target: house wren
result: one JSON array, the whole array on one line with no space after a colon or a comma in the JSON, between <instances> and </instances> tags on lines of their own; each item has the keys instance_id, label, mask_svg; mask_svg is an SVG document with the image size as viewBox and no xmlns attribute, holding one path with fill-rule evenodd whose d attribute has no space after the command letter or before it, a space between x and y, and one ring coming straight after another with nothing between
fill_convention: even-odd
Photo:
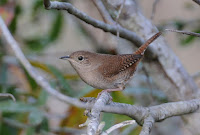
<instances>
[{"instance_id":1,"label":"house wren","mask_svg":"<svg viewBox=\"0 0 200 135\"><path fill-rule=\"evenodd\" d=\"M67 59L71 64L76 71L84 82L95 88L104 89L101 93L104 91L110 92L113 91L120 91L124 89L127 82L133 75L135 71L138 64L142 58L144 54L145 51L150 43L151 43L163 33L159 32L153 36L145 43L135 52L132 54L112 55L106 54L102 54L94 53L86 51L77 51L68 56L64 56L59 59Z\"/></svg>"}]
</instances>

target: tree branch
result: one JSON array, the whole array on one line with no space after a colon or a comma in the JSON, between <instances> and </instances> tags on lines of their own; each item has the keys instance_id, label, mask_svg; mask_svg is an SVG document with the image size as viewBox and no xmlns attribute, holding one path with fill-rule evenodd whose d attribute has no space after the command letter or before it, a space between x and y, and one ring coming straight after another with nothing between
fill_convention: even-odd
<instances>
[{"instance_id":1,"label":"tree branch","mask_svg":"<svg viewBox=\"0 0 200 135\"><path fill-rule=\"evenodd\" d=\"M122 127L129 125L136 124L135 120L126 120L128 121L124 121L115 125L111 127L101 134L102 135L107 135L114 131L115 130Z\"/></svg>"},{"instance_id":2,"label":"tree branch","mask_svg":"<svg viewBox=\"0 0 200 135\"><path fill-rule=\"evenodd\" d=\"M165 31L167 31L179 33L188 35L193 36L200 37L200 33L191 32L178 30L170 29L165 29Z\"/></svg>"},{"instance_id":3,"label":"tree branch","mask_svg":"<svg viewBox=\"0 0 200 135\"><path fill-rule=\"evenodd\" d=\"M94 19L86 14L80 11L74 7L69 3L63 2L54 1L44 0L45 6L46 9L50 9L65 10L69 13L75 16L81 20L97 28L99 28L106 32L109 32L113 34L113 35L117 35L117 32L119 32L119 35L120 37L128 40L135 44L138 48L139 47L144 43L144 40L143 40L139 37L133 32L122 27L118 27L114 25L107 24L101 21ZM49 3L51 4L48 4Z\"/></svg>"},{"instance_id":4,"label":"tree branch","mask_svg":"<svg viewBox=\"0 0 200 135\"><path fill-rule=\"evenodd\" d=\"M105 22L109 24L110 24L114 25L115 23L115 21L113 20L108 12L103 4L101 0L92 0L92 1L97 8L102 17L104 21Z\"/></svg>"},{"instance_id":5,"label":"tree branch","mask_svg":"<svg viewBox=\"0 0 200 135\"><path fill-rule=\"evenodd\" d=\"M200 0L192 0L195 2L199 5L200 5Z\"/></svg>"},{"instance_id":6,"label":"tree branch","mask_svg":"<svg viewBox=\"0 0 200 135\"><path fill-rule=\"evenodd\" d=\"M154 123L155 123L154 119L150 116L146 118L145 117L144 123L142 128L142 132L141 130L140 135L149 135Z\"/></svg>"},{"instance_id":7,"label":"tree branch","mask_svg":"<svg viewBox=\"0 0 200 135\"><path fill-rule=\"evenodd\" d=\"M126 115L134 119L139 125L143 125L145 118L152 116L152 118L156 121L154 122L158 122L170 117L183 115L187 114L192 113L198 110L200 105L200 99L193 99L191 100L183 101L167 103L159 105L148 107L144 107L133 105L121 103L113 102L111 101L105 105L102 109L103 112L114 113L124 115ZM85 97L81 100L85 103L89 102L92 106L95 102L96 100L95 98L91 98Z\"/></svg>"},{"instance_id":8,"label":"tree branch","mask_svg":"<svg viewBox=\"0 0 200 135\"><path fill-rule=\"evenodd\" d=\"M0 93L0 97L10 97L15 103L16 100L14 96L12 94L8 93Z\"/></svg>"},{"instance_id":9,"label":"tree branch","mask_svg":"<svg viewBox=\"0 0 200 135\"><path fill-rule=\"evenodd\" d=\"M3 20L0 16L0 29L2 33L2 36L3 38L12 49L14 52L17 58L25 68L32 78L45 90L50 94L55 97L69 104L75 105L76 106L81 107L83 108L87 106L81 102L77 99L67 96L62 94L56 90L52 88L45 78L44 78L33 68L29 62L25 57L23 53L19 47L18 43L16 42L9 31L7 27L3 21Z\"/></svg>"},{"instance_id":10,"label":"tree branch","mask_svg":"<svg viewBox=\"0 0 200 135\"><path fill-rule=\"evenodd\" d=\"M152 11L150 19L153 20L156 10L156 7L160 0L154 0L153 4Z\"/></svg>"},{"instance_id":11,"label":"tree branch","mask_svg":"<svg viewBox=\"0 0 200 135\"><path fill-rule=\"evenodd\" d=\"M94 104L94 106L92 108L91 113L88 114L89 121L87 131L87 135L95 135L98 129L99 124L100 116L102 109L109 101L111 97L109 96L111 95L106 92L103 92L99 98L98 98Z\"/></svg>"}]
</instances>

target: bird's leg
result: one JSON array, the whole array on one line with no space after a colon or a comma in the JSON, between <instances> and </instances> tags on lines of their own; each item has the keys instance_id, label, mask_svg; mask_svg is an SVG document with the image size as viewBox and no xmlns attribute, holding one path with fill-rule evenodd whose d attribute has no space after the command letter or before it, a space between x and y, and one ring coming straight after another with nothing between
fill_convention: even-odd
<instances>
[{"instance_id":1,"label":"bird's leg","mask_svg":"<svg viewBox=\"0 0 200 135\"><path fill-rule=\"evenodd\" d=\"M108 89L102 90L99 94L98 92L97 100L103 92L107 92L120 91L124 90L124 87L118 87L120 88L112 89Z\"/></svg>"}]
</instances>

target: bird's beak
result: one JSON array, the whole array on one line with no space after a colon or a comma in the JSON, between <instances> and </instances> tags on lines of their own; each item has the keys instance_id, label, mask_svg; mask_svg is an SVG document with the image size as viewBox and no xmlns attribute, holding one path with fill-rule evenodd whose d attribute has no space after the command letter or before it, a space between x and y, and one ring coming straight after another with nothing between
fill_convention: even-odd
<instances>
[{"instance_id":1,"label":"bird's beak","mask_svg":"<svg viewBox=\"0 0 200 135\"><path fill-rule=\"evenodd\" d=\"M67 59L71 57L68 55L66 56L60 57L60 59Z\"/></svg>"}]
</instances>

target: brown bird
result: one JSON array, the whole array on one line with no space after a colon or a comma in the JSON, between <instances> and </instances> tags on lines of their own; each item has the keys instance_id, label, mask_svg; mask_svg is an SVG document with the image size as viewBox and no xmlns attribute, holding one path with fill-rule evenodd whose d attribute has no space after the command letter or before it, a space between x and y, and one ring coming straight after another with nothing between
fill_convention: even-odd
<instances>
[{"instance_id":1,"label":"brown bird","mask_svg":"<svg viewBox=\"0 0 200 135\"><path fill-rule=\"evenodd\" d=\"M109 92L114 91L120 91L124 90L125 86L128 81L133 75L135 71L138 64L143 57L145 51L150 43L151 43L156 39L163 33L159 32L158 33L154 35L144 44L135 52L132 54L112 55L106 54L102 54L94 53L86 51L77 51L68 56L64 56L59 59L67 59L71 64L76 71L84 82L91 86L95 88L101 89L105 89L101 92L100 92L98 96L103 92L105 91Z\"/></svg>"}]
</instances>

